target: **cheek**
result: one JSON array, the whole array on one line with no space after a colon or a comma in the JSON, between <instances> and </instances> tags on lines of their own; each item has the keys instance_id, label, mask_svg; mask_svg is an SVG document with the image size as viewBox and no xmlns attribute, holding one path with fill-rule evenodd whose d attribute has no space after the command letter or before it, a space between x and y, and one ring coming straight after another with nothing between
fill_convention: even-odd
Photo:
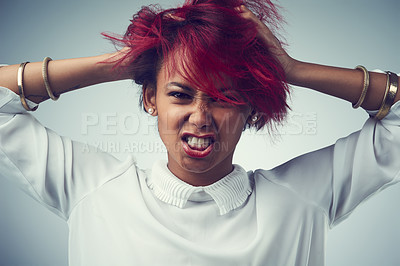
<instances>
[{"instance_id":1,"label":"cheek","mask_svg":"<svg viewBox=\"0 0 400 266\"><path fill-rule=\"evenodd\" d=\"M247 120L248 116L246 113L234 110L232 111L228 111L223 113L219 115L218 120L219 122L220 120L219 126L218 126L222 134L222 132L223 132L228 135L241 135L242 132Z\"/></svg>"},{"instance_id":2,"label":"cheek","mask_svg":"<svg viewBox=\"0 0 400 266\"><path fill-rule=\"evenodd\" d=\"M183 118L180 116L182 116L182 112L178 112L174 110L170 109L168 110L160 110L160 112L158 115L158 126L160 133L168 134L172 134L175 133L176 135L176 131L179 130L179 126Z\"/></svg>"}]
</instances>

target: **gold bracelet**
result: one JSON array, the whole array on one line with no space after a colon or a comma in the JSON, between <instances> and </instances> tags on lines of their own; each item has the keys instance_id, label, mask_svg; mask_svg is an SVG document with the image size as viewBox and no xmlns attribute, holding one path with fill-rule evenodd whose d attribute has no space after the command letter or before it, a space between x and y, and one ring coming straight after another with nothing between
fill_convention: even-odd
<instances>
[{"instance_id":1,"label":"gold bracelet","mask_svg":"<svg viewBox=\"0 0 400 266\"><path fill-rule=\"evenodd\" d=\"M42 70L42 74L45 87L49 97L54 101L58 100L59 96L55 96L52 91L48 80L48 62L53 60L49 57L45 57L43 61Z\"/></svg>"},{"instance_id":2,"label":"gold bracelet","mask_svg":"<svg viewBox=\"0 0 400 266\"><path fill-rule=\"evenodd\" d=\"M398 78L397 74L394 73L386 70L387 76L386 91L380 108L378 112L375 116L376 119L380 120L382 119L389 113L390 109L394 102L398 89Z\"/></svg>"},{"instance_id":3,"label":"gold bracelet","mask_svg":"<svg viewBox=\"0 0 400 266\"><path fill-rule=\"evenodd\" d=\"M34 111L36 110L38 106L33 107L35 108L30 108L27 103L24 92L23 83L23 74L26 64L30 62L23 62L25 63L21 63L18 70L17 79L17 84L18 86L21 103L23 106L27 111Z\"/></svg>"},{"instance_id":4,"label":"gold bracelet","mask_svg":"<svg viewBox=\"0 0 400 266\"><path fill-rule=\"evenodd\" d=\"M369 87L370 78L369 77L369 73L367 69L363 66L359 65L355 68L363 71L364 75L363 89L359 99L356 104L353 104L353 108L356 109L360 107L364 101Z\"/></svg>"}]
</instances>

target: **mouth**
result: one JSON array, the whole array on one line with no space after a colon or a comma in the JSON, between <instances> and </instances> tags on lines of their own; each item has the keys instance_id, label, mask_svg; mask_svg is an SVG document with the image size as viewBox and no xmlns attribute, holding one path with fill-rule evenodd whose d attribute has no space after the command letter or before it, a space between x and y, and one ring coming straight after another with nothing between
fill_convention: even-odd
<instances>
[{"instance_id":1,"label":"mouth","mask_svg":"<svg viewBox=\"0 0 400 266\"><path fill-rule=\"evenodd\" d=\"M182 138L183 144L183 148L187 155L191 157L200 158L202 158L210 154L213 149L213 145L215 141L214 137L211 135L200 136L196 136L188 134L185 134Z\"/></svg>"},{"instance_id":2,"label":"mouth","mask_svg":"<svg viewBox=\"0 0 400 266\"><path fill-rule=\"evenodd\" d=\"M197 150L204 150L211 145L214 141L212 137L197 137L189 135L188 135L183 138L183 140L188 144L190 148Z\"/></svg>"}]
</instances>

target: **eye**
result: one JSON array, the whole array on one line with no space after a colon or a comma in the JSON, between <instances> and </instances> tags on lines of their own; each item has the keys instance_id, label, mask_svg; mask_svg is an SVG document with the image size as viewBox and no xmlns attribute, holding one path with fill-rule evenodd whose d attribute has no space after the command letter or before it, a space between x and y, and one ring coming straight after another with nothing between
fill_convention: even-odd
<instances>
[{"instance_id":1,"label":"eye","mask_svg":"<svg viewBox=\"0 0 400 266\"><path fill-rule=\"evenodd\" d=\"M176 91L171 91L173 92L168 93L168 95L177 99L184 100L188 100L192 98L190 95L185 93Z\"/></svg>"}]
</instances>

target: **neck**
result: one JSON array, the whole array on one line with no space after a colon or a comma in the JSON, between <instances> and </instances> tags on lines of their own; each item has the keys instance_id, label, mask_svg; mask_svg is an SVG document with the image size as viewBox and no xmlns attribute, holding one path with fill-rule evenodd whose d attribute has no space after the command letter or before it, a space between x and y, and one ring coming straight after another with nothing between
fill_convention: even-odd
<instances>
[{"instance_id":1,"label":"neck","mask_svg":"<svg viewBox=\"0 0 400 266\"><path fill-rule=\"evenodd\" d=\"M233 171L233 167L232 163L228 164L219 165L218 167L214 167L205 171L193 171L186 169L178 164L172 160L168 160L168 169L176 176L183 181L193 186L207 186L212 184L220 180L227 175Z\"/></svg>"}]
</instances>

